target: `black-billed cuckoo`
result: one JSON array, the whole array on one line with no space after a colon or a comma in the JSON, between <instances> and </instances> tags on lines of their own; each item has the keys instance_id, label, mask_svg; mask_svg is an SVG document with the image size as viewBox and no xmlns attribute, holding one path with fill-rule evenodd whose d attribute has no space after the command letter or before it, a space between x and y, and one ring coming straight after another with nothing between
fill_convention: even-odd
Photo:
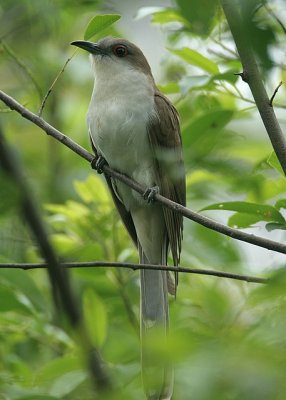
<instances>
[{"instance_id":1,"label":"black-billed cuckoo","mask_svg":"<svg viewBox=\"0 0 286 400\"><path fill-rule=\"evenodd\" d=\"M185 206L185 179L178 114L173 105L156 87L149 64L139 48L127 40L117 38L107 37L96 43L84 41L75 41L71 44L88 51L91 55L95 78L95 84L87 115L88 128L93 148L100 160L104 160L113 168L131 177L149 189L146 193L150 200L156 188L159 188L160 194ZM179 264L183 226L182 216L155 202L148 201L124 184L105 176L114 201L122 220L138 250L141 263L167 265L167 255L170 247L175 267ZM155 361L144 347L151 332L160 330L165 337L168 329L168 291L174 295L176 291L177 279L174 281L170 275L163 271L141 270L140 276L141 284L141 328L142 350L142 373L147 399L171 399L173 382L171 369L163 363Z\"/></svg>"}]
</instances>

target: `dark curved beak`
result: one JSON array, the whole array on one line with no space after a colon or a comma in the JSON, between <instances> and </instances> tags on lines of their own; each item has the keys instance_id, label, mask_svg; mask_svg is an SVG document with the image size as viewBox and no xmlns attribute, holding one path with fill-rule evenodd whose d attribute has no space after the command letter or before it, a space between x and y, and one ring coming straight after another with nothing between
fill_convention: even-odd
<instances>
[{"instance_id":1,"label":"dark curved beak","mask_svg":"<svg viewBox=\"0 0 286 400\"><path fill-rule=\"evenodd\" d=\"M103 49L96 43L91 42L82 40L77 40L79 41L74 41L70 44L80 48L81 48L87 51L92 54L104 55L105 53Z\"/></svg>"}]
</instances>

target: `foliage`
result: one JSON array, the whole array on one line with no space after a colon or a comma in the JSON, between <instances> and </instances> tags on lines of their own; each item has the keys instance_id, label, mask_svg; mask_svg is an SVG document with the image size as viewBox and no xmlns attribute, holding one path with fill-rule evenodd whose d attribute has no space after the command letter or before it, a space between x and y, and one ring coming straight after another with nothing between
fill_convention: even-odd
<instances>
[{"instance_id":1,"label":"foliage","mask_svg":"<svg viewBox=\"0 0 286 400\"><path fill-rule=\"evenodd\" d=\"M151 23L164 29L168 54L163 62L160 89L170 96L180 113L187 178L188 205L231 226L250 229L253 233L283 240L285 227L285 181L246 85L239 77L241 66L221 9L216 1L177 0L172 7L148 7L138 10L137 20L151 16ZM167 350L156 337L153 345L173 361L176 370L175 399L281 399L285 398L285 324L286 318L284 261L240 244L186 220L182 261L183 266L272 274L270 285L262 286L231 282L217 278L181 275L177 299L171 301L171 323L169 343ZM120 222L102 179L91 172L84 161L52 139L41 134L37 128L1 106L1 126L22 162L33 193L38 200L50 232L50 237L60 258L67 261L112 260L137 262L136 252ZM46 272L42 270L27 271L0 269L0 399L99 399L94 393L77 338L65 320L60 320L53 308ZM1 88L34 111L39 109L43 96L72 52L69 43L80 38L97 38L116 33L116 25L98 25L98 14L110 9L110 3L102 5L93 1L4 0L0 7ZM139 299L138 273L112 269L86 269L71 270L71 281L93 342L99 348L114 382L115 392L106 398L143 399L141 383L138 327ZM84 121L91 90L92 80L86 55L77 54L58 80L47 101L43 115L50 123L85 147L89 148ZM280 80L285 80L285 69L282 56L285 33L276 19L283 4L244 0L242 4L246 26L271 95ZM41 262L34 240L20 218L17 206L18 192L0 174L0 262ZM286 125L280 113L286 91L282 86L274 101L283 129ZM111 23L118 19L115 13L106 19ZM256 260L256 271L250 264Z\"/></svg>"},{"instance_id":2,"label":"foliage","mask_svg":"<svg viewBox=\"0 0 286 400\"><path fill-rule=\"evenodd\" d=\"M95 35L104 30L120 19L120 15L114 15L109 14L105 15L97 15L89 22L84 34L84 39L87 40L91 38Z\"/></svg>"}]
</instances>

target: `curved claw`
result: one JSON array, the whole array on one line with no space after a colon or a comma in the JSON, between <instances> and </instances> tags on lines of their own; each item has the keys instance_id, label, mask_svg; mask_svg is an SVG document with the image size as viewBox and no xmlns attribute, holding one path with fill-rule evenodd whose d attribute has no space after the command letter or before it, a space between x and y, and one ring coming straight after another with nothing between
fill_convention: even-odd
<instances>
[{"instance_id":1,"label":"curved claw","mask_svg":"<svg viewBox=\"0 0 286 400\"><path fill-rule=\"evenodd\" d=\"M149 203L153 203L155 200L155 195L158 194L159 194L159 187L157 186L152 186L154 187L147 188L143 194L143 198Z\"/></svg>"},{"instance_id":2,"label":"curved claw","mask_svg":"<svg viewBox=\"0 0 286 400\"><path fill-rule=\"evenodd\" d=\"M93 157L95 158L91 161L91 167L96 170L99 174L102 174L103 172L102 167L107 164L107 162L103 156L99 155L97 157Z\"/></svg>"}]
</instances>

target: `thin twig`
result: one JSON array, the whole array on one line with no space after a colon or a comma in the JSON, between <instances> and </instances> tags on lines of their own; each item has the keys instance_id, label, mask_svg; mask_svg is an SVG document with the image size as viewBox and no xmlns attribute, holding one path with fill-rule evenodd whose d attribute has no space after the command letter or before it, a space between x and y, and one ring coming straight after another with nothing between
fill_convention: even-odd
<instances>
[{"instance_id":1,"label":"thin twig","mask_svg":"<svg viewBox=\"0 0 286 400\"><path fill-rule=\"evenodd\" d=\"M234 61L238 58L231 57L216 50L210 48L206 51L208 51L208 53L212 54L218 57L223 59L225 61Z\"/></svg>"},{"instance_id":2,"label":"thin twig","mask_svg":"<svg viewBox=\"0 0 286 400\"><path fill-rule=\"evenodd\" d=\"M286 254L286 245L278 242L253 235L227 226L202 215L187 208L166 198L160 194L156 194L154 197L159 202L165 206L175 211L180 213L187 218L196 222L210 229L235 239L245 242L283 254ZM14 99L2 91L0 91L0 99L9 107L14 110L33 123L76 153L89 162L93 161L95 157L90 153L61 132L56 129L44 120L21 105ZM105 164L102 169L108 175L124 183L142 195L145 191L147 189L127 176L119 172L114 170Z\"/></svg>"},{"instance_id":3,"label":"thin twig","mask_svg":"<svg viewBox=\"0 0 286 400\"><path fill-rule=\"evenodd\" d=\"M228 52L237 59L238 57L237 51L233 50L224 44L223 42L216 39L213 39L214 42L226 51Z\"/></svg>"},{"instance_id":4,"label":"thin twig","mask_svg":"<svg viewBox=\"0 0 286 400\"><path fill-rule=\"evenodd\" d=\"M273 102L273 101L280 87L283 85L283 81L281 81L278 85L274 91L274 92L269 101L269 104L272 108Z\"/></svg>"},{"instance_id":5,"label":"thin twig","mask_svg":"<svg viewBox=\"0 0 286 400\"><path fill-rule=\"evenodd\" d=\"M66 60L66 61L63 66L59 73L57 75L44 97L41 104L38 114L38 116L42 117L42 113L45 106L46 102L54 87L61 75L64 71L67 65L71 60L74 56L76 54L77 50Z\"/></svg>"},{"instance_id":6,"label":"thin twig","mask_svg":"<svg viewBox=\"0 0 286 400\"><path fill-rule=\"evenodd\" d=\"M269 282L269 278L264 278L251 276L212 270L204 269L191 268L181 267L176 267L152 264L139 264L120 262L92 261L87 262L70 262L60 263L61 267L68 268L105 268L110 267L128 269L135 270L133 271L146 269L147 270L160 270L176 272L183 273L205 275L237 280L249 282L254 283L258 283L265 284ZM7 268L17 268L25 270L47 268L47 263L0 263L0 269Z\"/></svg>"},{"instance_id":7,"label":"thin twig","mask_svg":"<svg viewBox=\"0 0 286 400\"><path fill-rule=\"evenodd\" d=\"M240 94L236 94L224 86L226 85L221 84L221 86L223 86L225 90L225 91L220 90L218 87L218 90L219 92L224 94L226 90L226 92L230 94L234 97L242 101L249 103L253 105L254 106L250 108L256 107L256 105L255 101L247 98L242 95L238 88L234 85L233 84L234 89ZM279 104L275 104L275 108L277 108L286 109L286 105Z\"/></svg>"}]
</instances>

